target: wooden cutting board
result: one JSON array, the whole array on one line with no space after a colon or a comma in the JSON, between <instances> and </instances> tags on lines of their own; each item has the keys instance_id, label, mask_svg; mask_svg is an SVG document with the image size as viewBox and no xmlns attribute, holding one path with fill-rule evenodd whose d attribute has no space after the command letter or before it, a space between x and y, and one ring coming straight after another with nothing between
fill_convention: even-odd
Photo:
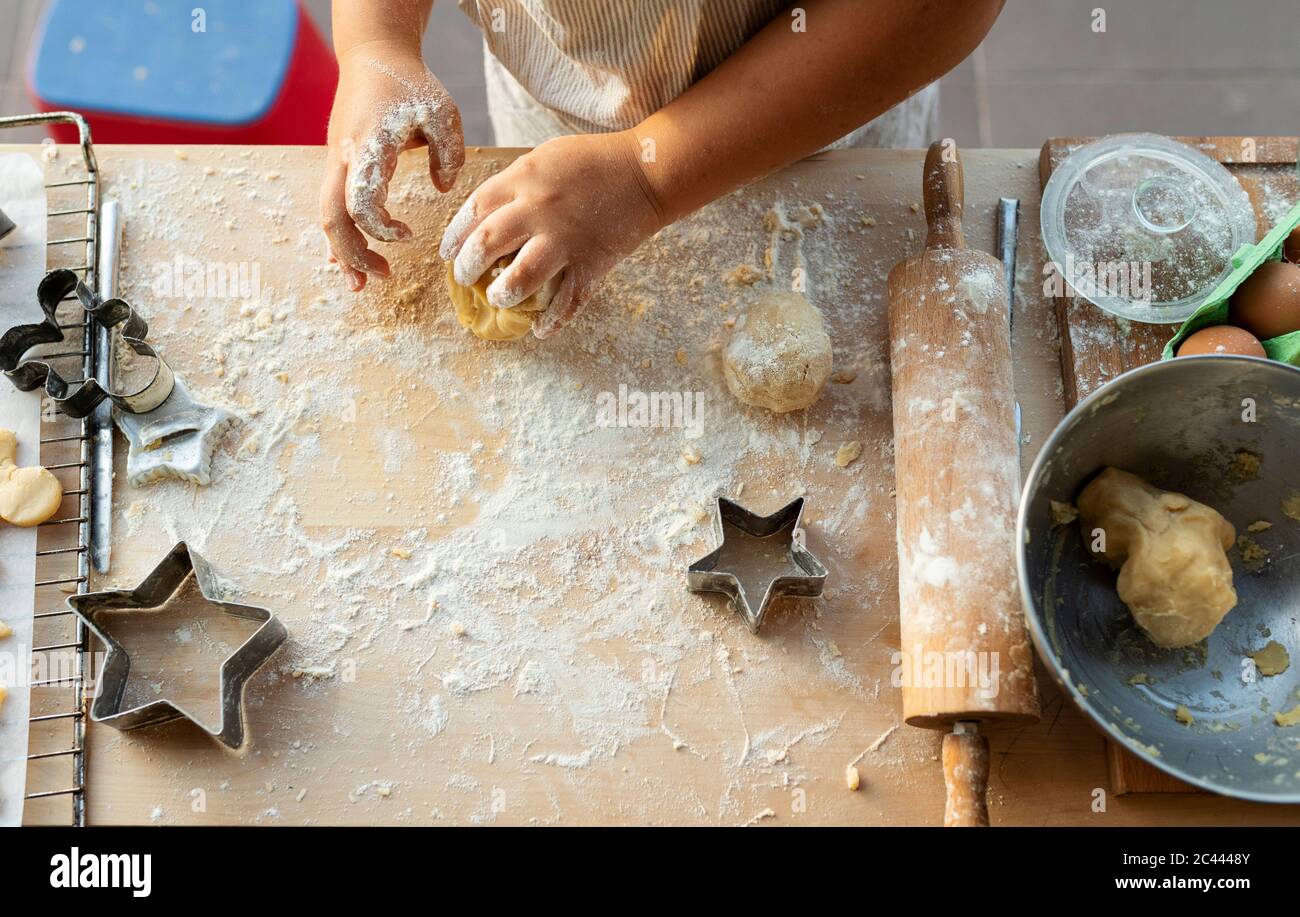
<instances>
[{"instance_id":1,"label":"wooden cutting board","mask_svg":"<svg viewBox=\"0 0 1300 917\"><path fill-rule=\"evenodd\" d=\"M1163 348L1176 326L1122 323L1086 301L1075 297L1056 297L1055 302L1061 337L1061 358L1065 403L1068 410L1107 381L1130 369L1159 360ZM1247 191L1257 216L1257 238L1261 238L1300 195L1300 183L1296 175L1297 139L1290 137L1204 137L1174 137L1224 164ZM1201 791L1143 762L1121 746L1108 740L1107 756L1113 793L1197 793ZM1069 154L1096 138L1052 138L1042 148L1039 161L1041 183L1044 188L1053 172Z\"/></svg>"},{"instance_id":2,"label":"wooden cutting board","mask_svg":"<svg viewBox=\"0 0 1300 917\"><path fill-rule=\"evenodd\" d=\"M151 337L194 388L246 415L218 456L213 487L130 486L118 467L113 570L93 587L135 583L176 539L186 537L251 600L271 607L290 629L290 643L250 686L251 750L232 756L184 723L126 736L92 723L87 808L91 824L410 823L938 824L944 803L937 735L902 727L890 656L898 645L885 273L924 238L919 155L911 151L855 151L815 157L729 197L659 236L611 275L593 312L549 346L474 342L451 319L434 242L470 188L509 162L518 150L471 150L457 193L441 199L428 190L427 161L417 150L403 157L390 205L413 225L422 244L386 247L395 277L351 297L324 264L314 210L323 152L315 148L99 147L106 195L121 198L126 215L121 290L149 315ZM742 412L720 386L712 348L737 310L736 266L764 264L770 207L804 220L806 284L836 340L836 369L855 371L802 416L775 418ZM712 546L707 521L664 507L666 490L695 479L700 501L723 470L745 504L764 512L801 491L809 497L809 546L833 573L825 598L776 609L757 638L719 602L685 592L684 567ZM1051 732L1045 724L992 737L994 822L1029 824L1093 817L1058 800L1085 798L1104 767L1101 744L1071 709ZM707 421L694 466L684 462L680 430L587 430L567 421L622 384L639 391L703 391ZM991 250L996 199L1010 192L1036 207L1033 153L972 153L966 165L970 245ZM1044 309L1022 322L1028 348L1019 363L1030 428L1042 433L1058 420L1057 365ZM168 295L162 283L177 257L260 266L260 300ZM548 464L551 487L577 496L530 501L517 516L493 500L493 488L536 470L511 457L555 435L572 444L575 461ZM463 574L445 544L465 543L483 517L498 519L503 554L514 540L534 545L536 589L490 558ZM669 549L629 550L627 532L679 516L690 525ZM602 566L609 551L627 557L614 578L588 584L568 571ZM472 601L448 587L431 613L424 574L479 590ZM845 469L832 460L840 442L861 441L864 455ZM784 240L776 270L797 269L795 241ZM845 789L845 766L856 760L864 790ZM339 365L359 336L370 359ZM320 403L317 385L348 399ZM505 415L512 397L535 408ZM289 537L270 545L265 534L283 527ZM33 805L29 821L54 816Z\"/></svg>"},{"instance_id":3,"label":"wooden cutting board","mask_svg":"<svg viewBox=\"0 0 1300 917\"><path fill-rule=\"evenodd\" d=\"M711 597L690 596L674 576L655 597L697 635L679 650L651 640L653 627L629 639L600 632L596 595L571 589L537 610L539 636L593 629L566 657L547 659L564 679L516 696L513 683L466 695L443 694L448 719L417 742L391 710L395 695L421 667L432 683L457 659L489 646L473 629L467 641L437 635L438 653L428 660L429 627L376 633L351 682L295 678L272 666L251 686L251 753L232 756L185 724L128 737L91 724L88 803L91 824L939 824L944 809L938 735L902 726L890 657L898 645L891 453L864 454L847 472L826 457L847 433L866 442L891 429L887 391L872 391L885 365L864 361L854 384L839 385L807 423L826 433L805 468L776 461L750 462L743 497L766 509L802 483L812 503L809 547L834 567L827 597L810 607L781 608L757 639ZM208 341L186 320L185 303L152 290L160 269L178 256L259 263L273 300L299 299L277 322L287 339L302 338L274 367L248 342L253 364L285 372L290 388L323 371L347 336L382 318L426 340L428 361L448 360L459 397L428 387L419 367L402 367L396 382L360 373L350 428L337 411L321 418L317 472L287 482L314 543L329 544L350 526L373 528L374 551L395 545L413 524L436 528L432 535L451 536L466 522L421 498L443 456L464 453L477 440L492 454L508 431L483 431L473 413L510 387L493 377L495 350L468 340L450 318L421 246L388 247L397 283L376 287L354 304L325 271L314 217L322 150L307 148L99 146L107 191L126 206L123 292L147 305L152 333L178 367L206 391L221 392ZM631 360L616 332L596 333L596 358L572 338L535 351L563 381L595 392L662 373L663 385L680 388L698 383L721 413L729 403L717 387L700 322L722 320L710 297L738 262L762 260L765 209L780 198L793 206L821 201L827 223L809 232L813 300L826 310L840 358L886 354L885 273L923 243L919 151L843 151L810 159L715 205L659 241L614 276L604 304L615 328L644 298L660 303L639 317L660 329L663 339ZM1048 679L1041 679L1043 720L992 734L989 804L994 825L1297 824L1291 809L1208 796L1187 799L1128 797L1099 812L1093 796L1105 768L1105 748L1095 729ZM261 570L275 555L248 564L239 529L252 505L232 492L247 486L255 495L267 464L234 455L243 438L222 447L229 506L198 513L213 493L175 510L175 488L128 487L119 467L113 573L95 587L134 581L180 536L210 528L206 557L253 597L271 605L287 624L296 648L283 658L288 665L338 609L288 594L308 587ZM970 151L965 153L967 244L992 251L995 206L1001 196L1022 200L1014 384L1023 408L1026 466L1061 416L1059 363L1052 310L1040 296L1036 150ZM596 669L621 668L633 693L645 671L660 694L635 709L644 732L611 754L593 754L585 768L575 730L605 698ZM428 200L426 163L416 151L403 157L395 209L433 239L474 181L482 180L519 151L471 149L463 186L448 201ZM415 496L390 513L379 503L338 499L386 486L415 488ZM673 440L630 440L625 461L675 461ZM67 823L66 796L29 802L27 823ZM67 786L58 757L34 762L29 788ZM274 420L287 406L273 402L244 426L245 433L285 429ZM667 696L667 670L646 671L644 659L668 651L683 653ZM390 618L417 618L426 606L418 598L388 595ZM660 494L619 492L612 511L655 505ZM708 546L707 525L673 554L684 565ZM66 748L66 736L34 730L33 753ZM414 441L404 462L389 461L393 436L408 429ZM505 596L479 613L509 623L518 605ZM64 178L70 147L46 165L48 181ZM845 789L845 765L856 760L862 787ZM613 465L610 455L584 449L598 472ZM240 322L240 302L207 302ZM706 449L699 470L733 458ZM47 688L33 689L34 710L48 710ZM417 282L435 284L428 299L407 295ZM582 468L557 467L583 486ZM536 657L546 646L523 645L521 656ZM59 642L59 633L40 633L42 642Z\"/></svg>"}]
</instances>

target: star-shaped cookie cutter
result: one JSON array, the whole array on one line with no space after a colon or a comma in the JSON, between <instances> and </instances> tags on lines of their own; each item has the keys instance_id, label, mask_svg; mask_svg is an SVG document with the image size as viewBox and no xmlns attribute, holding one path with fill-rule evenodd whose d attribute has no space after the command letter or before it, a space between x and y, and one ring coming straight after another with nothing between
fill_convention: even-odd
<instances>
[{"instance_id":1,"label":"star-shaped cookie cutter","mask_svg":"<svg viewBox=\"0 0 1300 917\"><path fill-rule=\"evenodd\" d=\"M694 592L720 593L728 596L734 609L742 615L752 632L757 633L772 600L778 596L816 597L821 596L828 571L805 546L805 531L800 524L805 499L801 496L769 516L760 516L724 497L717 497L712 528L719 544L714 550L689 566L687 573L688 588ZM802 573L777 575L770 580L758 608L754 609L739 578L732 572L716 569L725 546L727 524L754 538L788 539L787 559Z\"/></svg>"},{"instance_id":2,"label":"star-shaped cookie cutter","mask_svg":"<svg viewBox=\"0 0 1300 917\"><path fill-rule=\"evenodd\" d=\"M265 608L221 600L222 589L208 562L181 541L135 589L113 590L69 596L67 603L108 650L101 668L98 689L91 708L92 721L125 731L186 718L230 748L238 749L244 743L244 693L248 680L288 638L284 624ZM129 655L98 619L101 612L110 611L157 609L168 601L192 572L203 601L227 614L263 623L250 637L220 664L220 722L215 728L165 697L123 710L131 663Z\"/></svg>"},{"instance_id":3,"label":"star-shaped cookie cutter","mask_svg":"<svg viewBox=\"0 0 1300 917\"><path fill-rule=\"evenodd\" d=\"M133 486L140 486L167 476L202 486L210 483L211 459L218 442L235 420L235 416L225 409L199 402L190 393L182 376L176 376L173 390L163 405L148 413L132 413L113 410L113 419L128 441L127 480Z\"/></svg>"},{"instance_id":4,"label":"star-shaped cookie cutter","mask_svg":"<svg viewBox=\"0 0 1300 917\"><path fill-rule=\"evenodd\" d=\"M0 336L0 368L19 390L28 392L43 386L58 410L71 417L80 418L87 416L107 398L120 410L130 413L144 413L156 409L169 397L174 385L174 376L168 365L144 339L149 325L124 300L117 298L102 300L70 269L58 269L48 273L38 285L37 298L44 315L43 322L12 326ZM71 382L65 380L46 362L38 358L23 360L28 351L37 346L62 342L65 338L57 316L57 307L74 292L85 310L101 325L109 329L119 326L120 340L137 354L156 361L154 373L144 386L134 392L111 392L94 379Z\"/></svg>"}]
</instances>

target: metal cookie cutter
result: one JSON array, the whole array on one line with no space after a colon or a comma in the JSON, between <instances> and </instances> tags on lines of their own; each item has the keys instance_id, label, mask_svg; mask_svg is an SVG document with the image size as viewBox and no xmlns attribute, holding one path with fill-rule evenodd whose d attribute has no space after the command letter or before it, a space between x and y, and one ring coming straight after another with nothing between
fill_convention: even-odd
<instances>
[{"instance_id":1,"label":"metal cookie cutter","mask_svg":"<svg viewBox=\"0 0 1300 917\"><path fill-rule=\"evenodd\" d=\"M728 596L733 607L743 616L751 631L757 633L771 601L778 596L816 597L821 595L828 571L805 547L805 532L800 524L805 499L800 497L769 516L759 516L727 498L717 497L713 528L719 543L717 548L689 566L687 574L688 588L694 592L720 593ZM774 571L756 612L740 580L733 572L716 569L725 547L727 525L753 538L774 540L786 544L785 559L789 562ZM796 574L786 573L792 566L801 572Z\"/></svg>"},{"instance_id":2,"label":"metal cookie cutter","mask_svg":"<svg viewBox=\"0 0 1300 917\"><path fill-rule=\"evenodd\" d=\"M193 398L182 377L176 375L172 392L163 405L150 412L134 414L113 410L113 419L128 441L127 478L131 486L138 486L166 477L173 477L199 485L209 485L211 459L217 443L235 420L234 415L224 409L199 402Z\"/></svg>"},{"instance_id":3,"label":"metal cookie cutter","mask_svg":"<svg viewBox=\"0 0 1300 917\"><path fill-rule=\"evenodd\" d=\"M106 398L125 413L142 413L154 410L168 398L174 385L174 377L170 368L144 339L148 330L147 323L123 300L116 298L102 300L82 282L73 270L59 269L47 274L38 286L37 298L46 318L41 323L13 326L0 337L0 368L20 391L30 391L42 386L60 411L73 418L86 417ZM84 309L105 328L120 326L120 339L138 355L154 359L157 364L152 378L138 391L126 393L110 392L93 379L70 383L62 378L49 364L39 359L23 361L24 356L32 347L64 341L65 337L56 313L59 304L75 291Z\"/></svg>"},{"instance_id":4,"label":"metal cookie cutter","mask_svg":"<svg viewBox=\"0 0 1300 917\"><path fill-rule=\"evenodd\" d=\"M177 544L149 575L133 590L115 590L69 596L68 604L107 648L91 713L92 720L125 731L186 718L230 748L238 749L244 742L244 689L249 679L288 638L285 625L265 608L220 600L221 587L207 562L183 542ZM97 619L101 611L155 609L165 604L192 572L204 601L223 613L264 623L221 664L220 673L221 722L214 728L166 698L123 710L123 705L131 664L129 655Z\"/></svg>"}]
</instances>

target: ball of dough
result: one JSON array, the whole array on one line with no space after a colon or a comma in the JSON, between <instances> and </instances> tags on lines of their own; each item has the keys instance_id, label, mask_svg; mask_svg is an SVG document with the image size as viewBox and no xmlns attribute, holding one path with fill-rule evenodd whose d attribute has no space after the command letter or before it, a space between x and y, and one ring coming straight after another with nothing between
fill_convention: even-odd
<instances>
[{"instance_id":1,"label":"ball of dough","mask_svg":"<svg viewBox=\"0 0 1300 917\"><path fill-rule=\"evenodd\" d=\"M531 330L536 315L546 309L558 286L559 277L550 279L541 289L512 309L498 309L487 301L487 288L513 260L513 255L499 259L473 286L466 287L456 281L452 262L446 264L446 281L448 293L460 325L481 338L489 340L513 340L522 337Z\"/></svg>"},{"instance_id":2,"label":"ball of dough","mask_svg":"<svg viewBox=\"0 0 1300 917\"><path fill-rule=\"evenodd\" d=\"M739 401L780 413L808 408L816 401L832 371L832 347L820 313L803 295L791 292L768 292L752 304L741 323L737 325L723 353L723 375L729 389Z\"/></svg>"},{"instance_id":3,"label":"ball of dough","mask_svg":"<svg viewBox=\"0 0 1300 917\"><path fill-rule=\"evenodd\" d=\"M62 486L55 475L42 466L17 467L15 463L17 448L16 436L12 431L0 429L0 518L14 525L25 527L35 526L47 520L57 511L63 496Z\"/></svg>"},{"instance_id":4,"label":"ball of dough","mask_svg":"<svg viewBox=\"0 0 1300 917\"><path fill-rule=\"evenodd\" d=\"M1083 490L1077 502L1083 537L1091 552L1095 544L1094 530L1101 529L1105 536L1099 556L1118 569L1117 591L1138 625L1157 646L1172 648L1188 646L1206 638L1237 603L1232 571L1226 552L1235 540L1235 528L1217 511L1182 494L1164 492L1136 476L1115 468L1107 468Z\"/></svg>"}]
</instances>

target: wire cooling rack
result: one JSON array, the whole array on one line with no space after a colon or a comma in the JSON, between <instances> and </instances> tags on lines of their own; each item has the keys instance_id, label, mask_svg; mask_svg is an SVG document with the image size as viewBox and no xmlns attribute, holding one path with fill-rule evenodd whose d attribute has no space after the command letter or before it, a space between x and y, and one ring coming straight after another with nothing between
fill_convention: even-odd
<instances>
[{"instance_id":1,"label":"wire cooling rack","mask_svg":"<svg viewBox=\"0 0 1300 917\"><path fill-rule=\"evenodd\" d=\"M24 819L25 823L85 825L86 807L85 699L89 662L85 625L67 608L66 595L88 591L92 495L96 456L92 447L93 419L72 419L42 406L41 462L59 477L65 489L65 501L54 517L41 525L38 533L28 761ZM100 176L87 122L71 111L0 118L0 143L6 129L71 122L78 128L81 161L55 170L47 166L47 270L64 267L78 272L92 290L98 287ZM60 304L58 316L66 339L57 352L41 354L69 382L94 375L96 339L90 317L73 295Z\"/></svg>"}]
</instances>

